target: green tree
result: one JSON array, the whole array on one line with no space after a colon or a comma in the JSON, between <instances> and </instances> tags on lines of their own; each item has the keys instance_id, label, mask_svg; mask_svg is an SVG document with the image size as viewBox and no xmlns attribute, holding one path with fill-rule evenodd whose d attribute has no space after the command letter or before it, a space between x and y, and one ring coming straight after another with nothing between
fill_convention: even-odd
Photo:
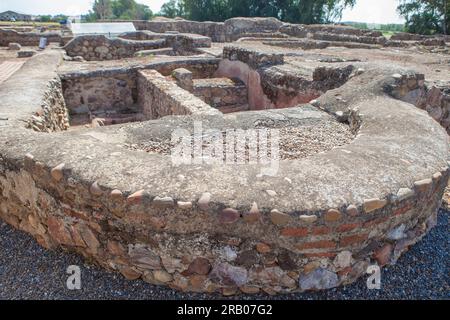
<instances>
[{"instance_id":1,"label":"green tree","mask_svg":"<svg viewBox=\"0 0 450 320\"><path fill-rule=\"evenodd\" d=\"M161 10L158 15L164 16L170 18L180 17L184 16L183 3L180 1L174 0L170 0L170 1L162 5Z\"/></svg>"},{"instance_id":2,"label":"green tree","mask_svg":"<svg viewBox=\"0 0 450 320\"><path fill-rule=\"evenodd\" d=\"M112 17L112 1L110 0L95 0L94 4L93 5L93 11L95 14L97 19L99 19L103 20L108 19Z\"/></svg>"},{"instance_id":3,"label":"green tree","mask_svg":"<svg viewBox=\"0 0 450 320\"><path fill-rule=\"evenodd\" d=\"M407 31L412 33L427 34L432 34L439 33L448 34L450 23L450 0L400 0L400 4L398 7L398 11L406 20L405 26Z\"/></svg>"},{"instance_id":4,"label":"green tree","mask_svg":"<svg viewBox=\"0 0 450 320\"><path fill-rule=\"evenodd\" d=\"M286 22L299 23L327 23L338 20L342 17L342 12L344 8L355 5L355 0L171 0L168 5L162 9L162 15L173 17L175 8L183 8L182 12L185 17L192 20L203 21L209 20L216 21L222 21L234 17L274 17Z\"/></svg>"}]
</instances>

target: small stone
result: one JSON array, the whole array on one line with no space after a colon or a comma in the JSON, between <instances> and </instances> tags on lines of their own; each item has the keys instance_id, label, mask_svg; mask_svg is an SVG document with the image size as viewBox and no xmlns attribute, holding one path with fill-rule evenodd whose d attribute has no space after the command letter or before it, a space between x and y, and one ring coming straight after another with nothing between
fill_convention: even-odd
<instances>
[{"instance_id":1,"label":"small stone","mask_svg":"<svg viewBox=\"0 0 450 320\"><path fill-rule=\"evenodd\" d=\"M393 248L391 244L386 244L386 245L379 249L375 251L373 256L374 258L377 262L379 266L383 266L389 263Z\"/></svg>"},{"instance_id":2,"label":"small stone","mask_svg":"<svg viewBox=\"0 0 450 320\"><path fill-rule=\"evenodd\" d=\"M272 223L278 226L283 226L289 223L290 217L290 216L275 209L271 211L270 216Z\"/></svg>"},{"instance_id":3,"label":"small stone","mask_svg":"<svg viewBox=\"0 0 450 320\"><path fill-rule=\"evenodd\" d=\"M232 261L236 260L237 256L237 254L235 250L231 247L229 246L225 246L223 250L223 255L226 261Z\"/></svg>"},{"instance_id":4,"label":"small stone","mask_svg":"<svg viewBox=\"0 0 450 320\"><path fill-rule=\"evenodd\" d=\"M328 222L333 222L337 221L341 219L342 215L340 211L336 209L331 209L329 210L328 210L324 217L325 221Z\"/></svg>"},{"instance_id":5,"label":"small stone","mask_svg":"<svg viewBox=\"0 0 450 320\"><path fill-rule=\"evenodd\" d=\"M239 220L240 216L239 212L237 210L230 208L225 208L219 215L219 219L220 223L225 224L232 224L237 221Z\"/></svg>"},{"instance_id":6,"label":"small stone","mask_svg":"<svg viewBox=\"0 0 450 320\"><path fill-rule=\"evenodd\" d=\"M29 161L33 161L34 160L34 156L32 154L28 153L25 155L25 159Z\"/></svg>"},{"instance_id":7,"label":"small stone","mask_svg":"<svg viewBox=\"0 0 450 320\"><path fill-rule=\"evenodd\" d=\"M374 199L368 199L364 200L364 205L363 203L364 209L365 213L369 213L382 208L385 206L386 206L387 202L386 200L381 200L376 198Z\"/></svg>"},{"instance_id":8,"label":"small stone","mask_svg":"<svg viewBox=\"0 0 450 320\"><path fill-rule=\"evenodd\" d=\"M410 198L414 196L414 191L408 188L400 188L398 192L397 193L397 199L398 201L402 201Z\"/></svg>"},{"instance_id":9,"label":"small stone","mask_svg":"<svg viewBox=\"0 0 450 320\"><path fill-rule=\"evenodd\" d=\"M246 269L241 267L233 266L226 262L224 262L216 265L211 272L211 278L217 279L221 283L225 285L232 286L236 285L237 286L242 286L246 284L248 280L248 273Z\"/></svg>"},{"instance_id":10,"label":"small stone","mask_svg":"<svg viewBox=\"0 0 450 320\"><path fill-rule=\"evenodd\" d=\"M259 288L255 286L242 286L239 288L243 293L248 294L258 294L260 292L260 288Z\"/></svg>"},{"instance_id":11,"label":"small stone","mask_svg":"<svg viewBox=\"0 0 450 320\"><path fill-rule=\"evenodd\" d=\"M442 177L442 173L440 172L436 172L432 177L434 181L439 181Z\"/></svg>"},{"instance_id":12,"label":"small stone","mask_svg":"<svg viewBox=\"0 0 450 320\"><path fill-rule=\"evenodd\" d=\"M127 202L130 204L135 204L141 202L145 194L145 190L140 190L136 192L127 197Z\"/></svg>"},{"instance_id":13,"label":"small stone","mask_svg":"<svg viewBox=\"0 0 450 320\"><path fill-rule=\"evenodd\" d=\"M311 99L310 104L315 107L319 107L320 105L319 101L315 99L313 100L312 101Z\"/></svg>"},{"instance_id":14,"label":"small stone","mask_svg":"<svg viewBox=\"0 0 450 320\"><path fill-rule=\"evenodd\" d=\"M127 267L123 267L119 269L121 274L128 280L136 280L140 278L141 277L141 273L133 268Z\"/></svg>"},{"instance_id":15,"label":"small stone","mask_svg":"<svg viewBox=\"0 0 450 320\"><path fill-rule=\"evenodd\" d=\"M235 287L226 287L222 289L222 295L225 296L232 296L236 294L237 292L237 288Z\"/></svg>"},{"instance_id":16,"label":"small stone","mask_svg":"<svg viewBox=\"0 0 450 320\"><path fill-rule=\"evenodd\" d=\"M99 186L97 181L96 181L91 185L90 189L90 193L95 196L99 196L103 194L103 192Z\"/></svg>"},{"instance_id":17,"label":"small stone","mask_svg":"<svg viewBox=\"0 0 450 320\"><path fill-rule=\"evenodd\" d=\"M36 51L32 50L20 50L22 51L18 51L17 54L18 58L25 58L34 56L36 53Z\"/></svg>"},{"instance_id":18,"label":"small stone","mask_svg":"<svg viewBox=\"0 0 450 320\"><path fill-rule=\"evenodd\" d=\"M301 221L309 224L316 222L318 219L319 218L315 215L302 215L299 217Z\"/></svg>"},{"instance_id":19,"label":"small stone","mask_svg":"<svg viewBox=\"0 0 450 320\"><path fill-rule=\"evenodd\" d=\"M175 205L174 200L170 197L160 197L158 196L153 199L153 205L158 208L169 208L174 206Z\"/></svg>"},{"instance_id":20,"label":"small stone","mask_svg":"<svg viewBox=\"0 0 450 320\"><path fill-rule=\"evenodd\" d=\"M397 73L395 74L393 74L392 77L397 80L401 80L402 79L402 75Z\"/></svg>"},{"instance_id":21,"label":"small stone","mask_svg":"<svg viewBox=\"0 0 450 320\"><path fill-rule=\"evenodd\" d=\"M363 68L358 68L356 72L357 75L360 75L364 73L365 71L365 69Z\"/></svg>"},{"instance_id":22,"label":"small stone","mask_svg":"<svg viewBox=\"0 0 450 320\"><path fill-rule=\"evenodd\" d=\"M321 266L319 261L314 261L305 265L303 268L304 273L307 274L311 272Z\"/></svg>"},{"instance_id":23,"label":"small stone","mask_svg":"<svg viewBox=\"0 0 450 320\"><path fill-rule=\"evenodd\" d=\"M62 163L52 169L51 171L51 175L53 179L57 182L61 181L63 179L64 175L63 176L63 171L65 167L65 165L66 164Z\"/></svg>"},{"instance_id":24,"label":"small stone","mask_svg":"<svg viewBox=\"0 0 450 320\"><path fill-rule=\"evenodd\" d=\"M249 212L244 214L243 217L244 221L247 223L255 223L261 220L261 215L256 202L254 202Z\"/></svg>"},{"instance_id":25,"label":"small stone","mask_svg":"<svg viewBox=\"0 0 450 320\"><path fill-rule=\"evenodd\" d=\"M246 251L240 252L235 262L239 265L243 266L249 269L254 265L258 264L259 260L257 252L254 250L248 250Z\"/></svg>"},{"instance_id":26,"label":"small stone","mask_svg":"<svg viewBox=\"0 0 450 320\"><path fill-rule=\"evenodd\" d=\"M256 249L259 253L264 254L271 252L271 250L270 246L264 243L259 243L257 244L256 245Z\"/></svg>"},{"instance_id":27,"label":"small stone","mask_svg":"<svg viewBox=\"0 0 450 320\"><path fill-rule=\"evenodd\" d=\"M198 201L198 205L200 209L205 210L205 211L209 209L209 205L211 200L211 194L209 193L203 193Z\"/></svg>"},{"instance_id":28,"label":"small stone","mask_svg":"<svg viewBox=\"0 0 450 320\"><path fill-rule=\"evenodd\" d=\"M124 196L123 195L122 191L121 191L117 189L116 189L112 191L111 190L110 196L114 199L120 199Z\"/></svg>"},{"instance_id":29,"label":"small stone","mask_svg":"<svg viewBox=\"0 0 450 320\"><path fill-rule=\"evenodd\" d=\"M423 193L427 192L432 184L432 179L423 179L425 180L417 181L414 184L414 185L417 191Z\"/></svg>"},{"instance_id":30,"label":"small stone","mask_svg":"<svg viewBox=\"0 0 450 320\"><path fill-rule=\"evenodd\" d=\"M193 206L192 202L182 202L178 201L177 203L178 207L179 208L183 210L187 210L192 208Z\"/></svg>"},{"instance_id":31,"label":"small stone","mask_svg":"<svg viewBox=\"0 0 450 320\"><path fill-rule=\"evenodd\" d=\"M359 213L357 207L354 205L349 205L346 210L347 214L354 217L355 215L356 217Z\"/></svg>"},{"instance_id":32,"label":"small stone","mask_svg":"<svg viewBox=\"0 0 450 320\"><path fill-rule=\"evenodd\" d=\"M388 233L386 237L391 240L397 241L408 237L407 236L405 233L406 227L404 224L401 224L401 225L393 229Z\"/></svg>"},{"instance_id":33,"label":"small stone","mask_svg":"<svg viewBox=\"0 0 450 320\"><path fill-rule=\"evenodd\" d=\"M273 190L266 190L267 194L272 197L278 196L277 195L277 193Z\"/></svg>"},{"instance_id":34,"label":"small stone","mask_svg":"<svg viewBox=\"0 0 450 320\"><path fill-rule=\"evenodd\" d=\"M8 48L10 50L14 50L16 51L21 50L22 46L18 43L9 43Z\"/></svg>"},{"instance_id":35,"label":"small stone","mask_svg":"<svg viewBox=\"0 0 450 320\"><path fill-rule=\"evenodd\" d=\"M338 254L333 262L336 268L343 269L348 267L351 265L352 257L352 253L348 251L343 251Z\"/></svg>"},{"instance_id":36,"label":"small stone","mask_svg":"<svg viewBox=\"0 0 450 320\"><path fill-rule=\"evenodd\" d=\"M210 273L211 269L211 265L208 259L200 257L198 257L192 261L188 268L187 273L189 275L195 274L202 275L207 275Z\"/></svg>"},{"instance_id":37,"label":"small stone","mask_svg":"<svg viewBox=\"0 0 450 320\"><path fill-rule=\"evenodd\" d=\"M156 270L152 272L155 280L161 283L167 283L173 280L173 277L167 272L163 270Z\"/></svg>"}]
</instances>

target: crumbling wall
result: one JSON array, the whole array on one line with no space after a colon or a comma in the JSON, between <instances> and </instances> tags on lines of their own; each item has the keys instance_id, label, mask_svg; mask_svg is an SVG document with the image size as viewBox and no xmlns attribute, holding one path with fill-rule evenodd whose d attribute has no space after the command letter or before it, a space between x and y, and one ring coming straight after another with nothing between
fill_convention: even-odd
<instances>
[{"instance_id":1,"label":"crumbling wall","mask_svg":"<svg viewBox=\"0 0 450 320\"><path fill-rule=\"evenodd\" d=\"M49 82L47 90L45 91L41 105L41 110L35 112L28 121L26 127L39 132L51 132L65 130L69 129L69 121L68 112L62 91L61 80L57 77Z\"/></svg>"},{"instance_id":2,"label":"crumbling wall","mask_svg":"<svg viewBox=\"0 0 450 320\"><path fill-rule=\"evenodd\" d=\"M137 96L136 73L131 71L129 72L106 75L79 77L64 77L63 82L63 91L67 107L71 114L79 114L99 111L112 110L119 111L131 108L137 101Z\"/></svg>"},{"instance_id":3,"label":"crumbling wall","mask_svg":"<svg viewBox=\"0 0 450 320\"><path fill-rule=\"evenodd\" d=\"M396 98L412 104L419 108L427 111L431 117L441 124L447 131L450 135L450 89L446 86L441 86L434 84L426 84L424 74L408 74L404 75L394 74L391 83L385 87L385 91Z\"/></svg>"},{"instance_id":4,"label":"crumbling wall","mask_svg":"<svg viewBox=\"0 0 450 320\"><path fill-rule=\"evenodd\" d=\"M207 114L221 114L213 109L204 102L187 91L181 88L175 83L164 78L161 74L154 70L142 70L138 72L137 86L138 84L138 102L146 119L157 119L169 115L189 115L198 113Z\"/></svg>"},{"instance_id":5,"label":"crumbling wall","mask_svg":"<svg viewBox=\"0 0 450 320\"><path fill-rule=\"evenodd\" d=\"M0 29L0 46L8 46L9 43L18 43L23 46L38 46L41 38L43 37L46 38L48 43L53 42L61 43L62 39L60 32L45 32L41 33L37 32L18 32L14 30L8 29Z\"/></svg>"},{"instance_id":6,"label":"crumbling wall","mask_svg":"<svg viewBox=\"0 0 450 320\"><path fill-rule=\"evenodd\" d=\"M229 106L244 107L248 104L248 90L244 83L239 80L234 80L226 78L212 78L208 79L193 80L193 94L198 97L213 107L222 111L222 108Z\"/></svg>"},{"instance_id":7,"label":"crumbling wall","mask_svg":"<svg viewBox=\"0 0 450 320\"><path fill-rule=\"evenodd\" d=\"M166 43L164 39L141 41L127 40L119 38L114 39L110 39L102 35L96 35L90 36L83 36L77 37L70 41L64 48L69 56L73 57L76 56L80 56L89 61L96 60L112 60L133 57L135 52L143 50L157 49L165 47Z\"/></svg>"}]
</instances>

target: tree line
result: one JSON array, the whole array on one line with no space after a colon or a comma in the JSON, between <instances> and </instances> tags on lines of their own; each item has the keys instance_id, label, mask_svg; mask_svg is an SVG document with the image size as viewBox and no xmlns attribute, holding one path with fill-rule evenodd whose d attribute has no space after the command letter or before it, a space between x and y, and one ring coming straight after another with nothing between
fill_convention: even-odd
<instances>
[{"instance_id":1,"label":"tree line","mask_svg":"<svg viewBox=\"0 0 450 320\"><path fill-rule=\"evenodd\" d=\"M306 24L325 23L341 21L343 9L355 6L356 0L169 0L162 7L158 14L170 18L179 17L196 21L224 21L233 17L275 17L285 22ZM398 13L405 18L404 30L411 33L430 34L447 34L450 30L450 0L398 0ZM148 20L152 18L153 13L148 6L138 3L134 0L95 0L91 11L82 18L88 22L113 19L128 20ZM392 31L399 31L399 25L392 25Z\"/></svg>"},{"instance_id":2,"label":"tree line","mask_svg":"<svg viewBox=\"0 0 450 320\"><path fill-rule=\"evenodd\" d=\"M310 24L315 23L328 23L341 19L343 10L347 7L354 6L356 0L171 0L162 6L160 14L167 17L181 17L192 20L199 21L224 21L233 17L274 17L286 22Z\"/></svg>"},{"instance_id":3,"label":"tree line","mask_svg":"<svg viewBox=\"0 0 450 320\"><path fill-rule=\"evenodd\" d=\"M83 16L83 19L88 22L92 22L100 20L111 20L115 19L124 20L148 20L152 19L153 13L150 8L146 5L138 3L133 0L95 0L93 4L93 8L87 15Z\"/></svg>"}]
</instances>

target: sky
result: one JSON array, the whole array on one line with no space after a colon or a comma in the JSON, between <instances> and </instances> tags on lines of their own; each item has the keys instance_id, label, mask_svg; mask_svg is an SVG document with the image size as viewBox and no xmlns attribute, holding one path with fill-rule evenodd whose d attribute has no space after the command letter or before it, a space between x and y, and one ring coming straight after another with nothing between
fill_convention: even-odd
<instances>
[{"instance_id":1,"label":"sky","mask_svg":"<svg viewBox=\"0 0 450 320\"><path fill-rule=\"evenodd\" d=\"M35 15L50 14L55 15L55 14L78 15L86 13L92 8L93 0L4 0L0 0L0 12L11 10ZM356 6L352 9L345 9L342 21L350 21L374 23L402 23L403 19L397 14L396 9L399 0L357 0ZM138 0L137 2L148 5L154 12L159 12L161 5L168 0Z\"/></svg>"}]
</instances>

